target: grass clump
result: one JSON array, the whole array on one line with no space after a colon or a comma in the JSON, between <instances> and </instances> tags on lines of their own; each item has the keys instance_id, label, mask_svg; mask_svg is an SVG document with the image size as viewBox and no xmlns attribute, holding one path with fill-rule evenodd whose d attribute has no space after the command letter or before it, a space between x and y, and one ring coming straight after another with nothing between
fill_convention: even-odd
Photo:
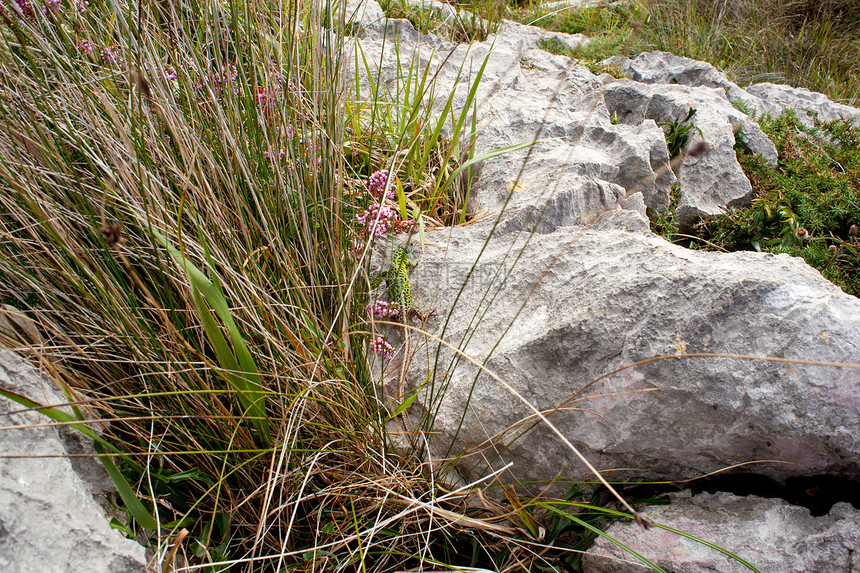
<instances>
[{"instance_id":1,"label":"grass clump","mask_svg":"<svg viewBox=\"0 0 860 573\"><path fill-rule=\"evenodd\" d=\"M445 534L424 535L428 511L450 511L435 524L454 521L466 511L462 495L439 499L417 460L394 455L385 425L388 415L370 369L361 259L352 253L361 231L356 219L368 206L365 177L389 163L403 138L355 135L366 126L347 104L341 67L342 36L318 4L251 2L203 3L182 1L133 5L94 0L23 11L6 3L0 16L0 118L0 273L0 299L39 326L39 339L23 340L10 331L0 332L2 344L32 358L56 378L76 406L75 417L50 408L45 413L92 436L120 492L114 526L152 546L158 567L185 564L207 571L353 570L386 571L423 562L487 560L507 543L480 532L488 512L476 513L468 532L481 549L464 549ZM412 185L444 186L416 172L403 177L402 192L412 197ZM422 157L436 154L432 146L416 146ZM391 221L412 225L396 212ZM24 397L6 396L34 408ZM522 553L514 546L507 560Z\"/></svg>"}]
</instances>

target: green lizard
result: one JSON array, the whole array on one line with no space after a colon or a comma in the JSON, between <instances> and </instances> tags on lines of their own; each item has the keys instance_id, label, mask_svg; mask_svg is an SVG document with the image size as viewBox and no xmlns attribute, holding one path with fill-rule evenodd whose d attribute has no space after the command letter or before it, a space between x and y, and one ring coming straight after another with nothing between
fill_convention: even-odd
<instances>
[{"instance_id":1,"label":"green lizard","mask_svg":"<svg viewBox=\"0 0 860 573\"><path fill-rule=\"evenodd\" d=\"M389 298L389 302L400 305L401 319L406 319L408 313L412 310L413 298L411 284L408 275L408 270L416 265L408 260L409 254L410 256L414 248L410 242L395 249L392 257L390 266L386 276L386 281Z\"/></svg>"},{"instance_id":2,"label":"green lizard","mask_svg":"<svg viewBox=\"0 0 860 573\"><path fill-rule=\"evenodd\" d=\"M392 256L390 267L385 277L388 293L389 303L398 305L399 309L398 319L404 326L404 342L402 360L397 388L398 398L402 400L405 396L405 382L411 356L411 344L410 329L408 325L409 319L414 311L413 306L413 297L411 285L408 275L408 270L417 264L407 260L414 249L410 241L405 244L396 248ZM401 420L408 440L409 438L410 430L405 410L400 413Z\"/></svg>"}]
</instances>

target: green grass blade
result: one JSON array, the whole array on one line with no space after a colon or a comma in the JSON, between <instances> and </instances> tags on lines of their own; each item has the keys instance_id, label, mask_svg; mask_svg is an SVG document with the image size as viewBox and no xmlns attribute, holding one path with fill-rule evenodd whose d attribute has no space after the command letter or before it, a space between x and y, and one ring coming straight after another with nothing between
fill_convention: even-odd
<instances>
[{"instance_id":1,"label":"green grass blade","mask_svg":"<svg viewBox=\"0 0 860 573\"><path fill-rule=\"evenodd\" d=\"M634 556L655 571L662 573L667 572L625 544L611 536L602 530L578 518L573 515L558 509L548 504L539 503L538 505L564 517L577 524L608 540L626 552Z\"/></svg>"},{"instance_id":2,"label":"green grass blade","mask_svg":"<svg viewBox=\"0 0 860 573\"><path fill-rule=\"evenodd\" d=\"M691 540L704 545L721 553L743 565L752 571L760 573L756 567L742 558L719 546L698 537L674 528L656 523L655 522L654 526L687 538Z\"/></svg>"},{"instance_id":3,"label":"green grass blade","mask_svg":"<svg viewBox=\"0 0 860 573\"><path fill-rule=\"evenodd\" d=\"M412 395L403 400L403 401L392 413L389 419L394 419L408 409L409 407L416 398L418 394L414 392Z\"/></svg>"},{"instance_id":4,"label":"green grass blade","mask_svg":"<svg viewBox=\"0 0 860 573\"><path fill-rule=\"evenodd\" d=\"M204 274L179 251L168 242L166 238L153 228L149 228L152 234L186 272L191 282L195 302L206 334L215 351L222 368L226 370L228 380L238 394L246 413L254 418L254 422L262 438L268 443L271 439L266 411L263 390L258 369L235 323L224 295ZM205 303L209 304L227 329L232 345L232 352L228 345Z\"/></svg>"},{"instance_id":5,"label":"green grass blade","mask_svg":"<svg viewBox=\"0 0 860 573\"><path fill-rule=\"evenodd\" d=\"M144 506L115 464L109 456L99 456L107 472L114 484L128 511L140 526L146 529L152 530L158 528L158 522ZM97 443L94 446L97 452L101 454L106 453L104 447Z\"/></svg>"},{"instance_id":6,"label":"green grass blade","mask_svg":"<svg viewBox=\"0 0 860 573\"><path fill-rule=\"evenodd\" d=\"M752 571L760 573L758 569L742 558L719 546L696 536L690 534L656 522L654 526L690 539L720 552L743 565ZM573 506L598 512L614 518L621 518L634 519L634 516L628 513L589 504L572 502L567 502L566 505ZM551 505L538 502L536 505L552 511L566 517L571 518L570 514L557 509Z\"/></svg>"},{"instance_id":7,"label":"green grass blade","mask_svg":"<svg viewBox=\"0 0 860 573\"><path fill-rule=\"evenodd\" d=\"M89 426L70 414L56 408L46 407L30 399L13 392L0 388L0 395L25 407L33 409L59 422L65 423L69 425L95 441L111 448L118 452L111 444L92 430Z\"/></svg>"},{"instance_id":8,"label":"green grass blade","mask_svg":"<svg viewBox=\"0 0 860 573\"><path fill-rule=\"evenodd\" d=\"M449 180L453 180L465 170L477 163L508 153L512 152L531 146L538 142L538 140L523 142L488 152L472 158L460 165L452 174Z\"/></svg>"}]
</instances>

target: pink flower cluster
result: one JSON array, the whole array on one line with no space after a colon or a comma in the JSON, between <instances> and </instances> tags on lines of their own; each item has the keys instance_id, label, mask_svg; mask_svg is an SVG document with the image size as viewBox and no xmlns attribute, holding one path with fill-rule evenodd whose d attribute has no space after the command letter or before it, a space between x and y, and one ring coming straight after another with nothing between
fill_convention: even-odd
<instances>
[{"instance_id":1,"label":"pink flower cluster","mask_svg":"<svg viewBox=\"0 0 860 573\"><path fill-rule=\"evenodd\" d=\"M367 313L380 318L396 318L399 314L399 306L395 303L384 300L375 300L367 305L366 309Z\"/></svg>"},{"instance_id":2,"label":"pink flower cluster","mask_svg":"<svg viewBox=\"0 0 860 573\"><path fill-rule=\"evenodd\" d=\"M393 189L389 188L387 194L385 191L389 178L389 171L384 169L373 173L368 180L368 190L374 197L381 197L385 192L385 199L394 199L394 193Z\"/></svg>"},{"instance_id":3,"label":"pink flower cluster","mask_svg":"<svg viewBox=\"0 0 860 573\"><path fill-rule=\"evenodd\" d=\"M350 252L357 258L361 257L361 256L366 244L363 240L359 239L354 242Z\"/></svg>"},{"instance_id":4,"label":"pink flower cluster","mask_svg":"<svg viewBox=\"0 0 860 573\"><path fill-rule=\"evenodd\" d=\"M264 157L270 161L274 161L277 159L282 159L286 156L286 152L284 148L280 148L277 153L272 153L268 150L263 152Z\"/></svg>"},{"instance_id":5,"label":"pink flower cluster","mask_svg":"<svg viewBox=\"0 0 860 573\"><path fill-rule=\"evenodd\" d=\"M387 232L396 224L398 216L396 212L390 207L386 205L381 206L373 202L364 212L355 217L359 225L366 225L369 233L375 237L382 236Z\"/></svg>"},{"instance_id":6,"label":"pink flower cluster","mask_svg":"<svg viewBox=\"0 0 860 573\"><path fill-rule=\"evenodd\" d=\"M399 220L394 223L393 230L395 235L406 232L407 233L414 233L418 231L418 226L416 221L410 219L408 220Z\"/></svg>"},{"instance_id":7,"label":"pink flower cluster","mask_svg":"<svg viewBox=\"0 0 860 573\"><path fill-rule=\"evenodd\" d=\"M28 0L16 0L17 5L21 12L25 17L31 21L35 21L35 13L32 6Z\"/></svg>"},{"instance_id":8,"label":"pink flower cluster","mask_svg":"<svg viewBox=\"0 0 860 573\"><path fill-rule=\"evenodd\" d=\"M418 224L413 220L401 220L396 210L386 205L373 202L364 212L356 216L357 223L367 227L359 232L359 239L351 250L358 257L364 247L364 240L365 236L379 237L390 231L396 235L402 233L415 233L418 229ZM389 187L390 175L388 170L383 169L375 172L369 177L367 184L368 193L375 198L394 199L394 191ZM387 192L385 186L389 186Z\"/></svg>"},{"instance_id":9,"label":"pink flower cluster","mask_svg":"<svg viewBox=\"0 0 860 573\"><path fill-rule=\"evenodd\" d=\"M43 0L43 11L45 15L50 15L59 13L62 0Z\"/></svg>"},{"instance_id":10,"label":"pink flower cluster","mask_svg":"<svg viewBox=\"0 0 860 573\"><path fill-rule=\"evenodd\" d=\"M108 65L106 64L122 63L116 48L112 46L107 46L103 48L100 54L100 59L102 64Z\"/></svg>"},{"instance_id":11,"label":"pink flower cluster","mask_svg":"<svg viewBox=\"0 0 860 573\"><path fill-rule=\"evenodd\" d=\"M24 18L31 22L35 22L35 13L33 7L28 0L16 0L15 2ZM10 27L15 26L14 22L11 18L12 15L19 16L14 10L7 10L6 6L7 2L10 4L9 0L0 0L0 19Z\"/></svg>"},{"instance_id":12,"label":"pink flower cluster","mask_svg":"<svg viewBox=\"0 0 860 573\"><path fill-rule=\"evenodd\" d=\"M379 336L375 340L371 341L370 345L370 349L378 355L382 356L386 360L390 360L394 349L392 345L387 342L383 337Z\"/></svg>"},{"instance_id":13,"label":"pink flower cluster","mask_svg":"<svg viewBox=\"0 0 860 573\"><path fill-rule=\"evenodd\" d=\"M238 76L236 67L231 65L222 72L209 72L206 77L209 81L215 93L220 94L222 90L226 90L229 85L233 85L232 90L237 93L238 89L235 85L235 81ZM195 85L196 89L201 90L205 87L204 79L199 79Z\"/></svg>"}]
</instances>

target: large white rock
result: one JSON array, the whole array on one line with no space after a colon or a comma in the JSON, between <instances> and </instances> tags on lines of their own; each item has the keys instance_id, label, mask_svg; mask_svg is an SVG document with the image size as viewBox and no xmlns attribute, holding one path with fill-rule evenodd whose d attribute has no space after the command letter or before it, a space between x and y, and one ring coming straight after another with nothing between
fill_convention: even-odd
<instances>
[{"instance_id":1,"label":"large white rock","mask_svg":"<svg viewBox=\"0 0 860 573\"><path fill-rule=\"evenodd\" d=\"M74 464L70 458L38 456L60 456L79 452L77 444L64 441L55 429L49 426L0 431L0 451L5 455L34 456L21 458L0 458L0 571L7 573L66 573L72 571L95 571L109 573L145 572L144 548L109 527L107 518L92 496L101 492L92 490L100 483L92 477L105 476L96 459L77 458ZM22 359L4 350L0 350L0 387L47 405L54 405L66 402L52 381L38 373ZM12 413L22 410L20 406L0 396L0 417L3 425L32 425L53 421L46 416L32 412Z\"/></svg>"},{"instance_id":2,"label":"large white rock","mask_svg":"<svg viewBox=\"0 0 860 573\"><path fill-rule=\"evenodd\" d=\"M860 511L846 503L837 503L826 516L812 517L806 508L791 505L780 499L767 499L753 496L741 497L726 493L696 495L692 497L675 496L670 506L646 507L649 516L659 523L695 536L718 546L749 562L760 571L771 573L815 572L820 573L846 573L860 569ZM656 527L645 531L634 524L617 522L608 527L607 534L636 551L666 571L682 571L686 573L745 573L751 570L720 552L693 540ZM643 573L654 571L601 536L583 558L583 573Z\"/></svg>"},{"instance_id":3,"label":"large white rock","mask_svg":"<svg viewBox=\"0 0 860 573\"><path fill-rule=\"evenodd\" d=\"M416 303L437 313L427 328L491 369L543 412L595 465L617 480L683 480L746 462L759 462L746 470L779 479L797 475L831 474L860 479L860 370L742 358L678 357L632 366L639 361L667 355L710 353L858 364L860 344L860 301L832 285L799 258L759 253L726 254L686 250L649 234L564 228L528 239L498 236L485 245L487 224L429 234L424 258L412 272ZM425 389L424 399L437 458L463 455L459 468L468 479L513 462L506 481L525 482L588 474L577 458L510 393L471 364L440 349L436 378ZM416 359L411 380L425 380L427 365Z\"/></svg>"},{"instance_id":4,"label":"large white rock","mask_svg":"<svg viewBox=\"0 0 860 573\"><path fill-rule=\"evenodd\" d=\"M597 78L570 59L533 48L541 33L505 28L486 42L458 45L415 32L407 22L390 22L382 30L368 26L359 43L370 69L359 69L359 83L366 91L371 77L394 92L409 74L408 66L435 79L435 108L451 93L456 117L477 70L487 63L473 108L481 133L475 146L477 154L540 137L532 148L484 161L475 188L479 207L499 217L493 238L488 240L490 221L427 235L425 258L412 272L416 304L437 313L427 328L495 371L548 416L568 438L613 479L682 480L746 462L760 462L745 469L777 479L821 473L860 479L860 392L860 370L763 359L767 357L857 364L860 345L860 305L797 258L757 253L720 254L685 250L649 234L644 207L664 208L674 176L668 166L668 151L655 119L677 117L696 105L698 125L716 163L734 162L734 130L745 130L746 140L774 161L774 150L751 120L728 104L731 98L766 107L708 65L664 54L638 57L626 69L636 80L683 85L653 86ZM411 365L410 382L427 381L410 414L416 423L422 414L435 459L456 457L459 470L470 480L512 461L504 481L538 481L586 474L584 466L523 404L474 366L434 344ZM691 160L682 170L682 183L710 189L719 207L746 198L748 186L739 196L723 197L717 172L727 166ZM695 352L753 356L759 358L679 357L635 365L636 361ZM626 123L613 124L605 98L613 98L612 109L627 110ZM400 37L400 65L396 58L394 37Z\"/></svg>"}]
</instances>

